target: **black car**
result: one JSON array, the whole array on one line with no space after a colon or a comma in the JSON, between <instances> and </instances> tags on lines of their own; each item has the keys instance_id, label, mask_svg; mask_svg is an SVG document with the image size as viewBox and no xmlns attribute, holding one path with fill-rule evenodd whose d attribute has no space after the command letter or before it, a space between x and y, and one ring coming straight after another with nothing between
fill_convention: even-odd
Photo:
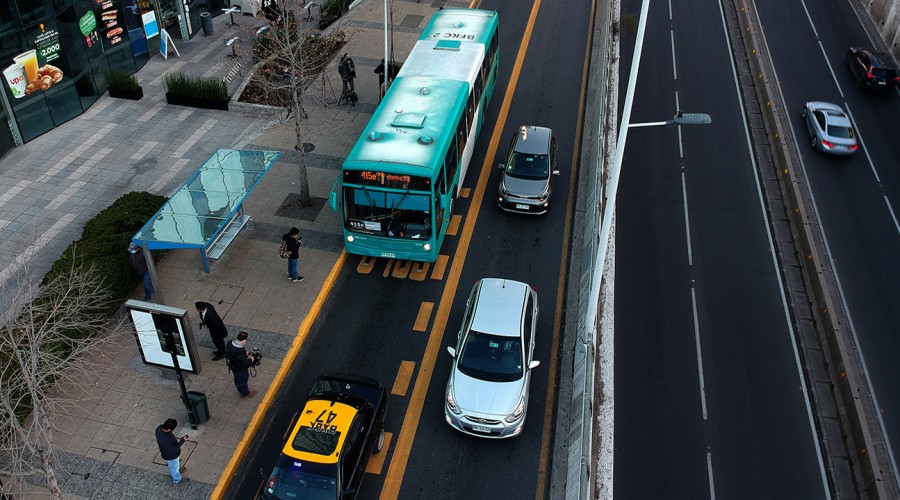
<instances>
[{"instance_id":1,"label":"black car","mask_svg":"<svg viewBox=\"0 0 900 500\"><path fill-rule=\"evenodd\" d=\"M900 78L897 69L889 55L875 52L859 47L851 47L846 56L846 64L854 76L856 87L884 91L894 88Z\"/></svg>"},{"instance_id":2,"label":"black car","mask_svg":"<svg viewBox=\"0 0 900 500\"><path fill-rule=\"evenodd\" d=\"M355 498L371 454L381 451L385 441L384 422L387 403L387 391L377 380L366 377L330 372L326 372L317 379L294 422L291 432L259 497L267 499L326 499L333 500Z\"/></svg>"}]
</instances>

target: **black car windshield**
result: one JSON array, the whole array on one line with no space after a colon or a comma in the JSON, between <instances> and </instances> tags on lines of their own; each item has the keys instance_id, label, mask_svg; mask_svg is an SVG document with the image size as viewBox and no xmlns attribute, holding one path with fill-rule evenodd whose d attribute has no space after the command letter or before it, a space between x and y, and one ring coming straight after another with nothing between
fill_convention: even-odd
<instances>
[{"instance_id":1,"label":"black car windshield","mask_svg":"<svg viewBox=\"0 0 900 500\"><path fill-rule=\"evenodd\" d=\"M515 178L536 180L549 178L549 164L547 155L528 154L514 151L511 155L509 162L506 166L506 174Z\"/></svg>"},{"instance_id":2,"label":"black car windshield","mask_svg":"<svg viewBox=\"0 0 900 500\"><path fill-rule=\"evenodd\" d=\"M282 454L267 482L264 491L264 497L270 499L333 500L338 499L337 468L335 464L317 464L292 458Z\"/></svg>"},{"instance_id":3,"label":"black car windshield","mask_svg":"<svg viewBox=\"0 0 900 500\"><path fill-rule=\"evenodd\" d=\"M519 380L523 375L523 368L520 338L499 336L484 333L473 330L467 336L459 358L458 367L465 374L471 377L489 381L505 382Z\"/></svg>"}]
</instances>

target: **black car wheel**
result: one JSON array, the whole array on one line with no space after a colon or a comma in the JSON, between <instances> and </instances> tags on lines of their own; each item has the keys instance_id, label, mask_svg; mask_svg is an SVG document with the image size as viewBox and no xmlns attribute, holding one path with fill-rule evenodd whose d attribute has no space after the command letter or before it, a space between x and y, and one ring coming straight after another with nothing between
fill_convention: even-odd
<instances>
[{"instance_id":1,"label":"black car wheel","mask_svg":"<svg viewBox=\"0 0 900 500\"><path fill-rule=\"evenodd\" d=\"M818 140L815 136L812 138L811 146L815 149L817 148Z\"/></svg>"},{"instance_id":2,"label":"black car wheel","mask_svg":"<svg viewBox=\"0 0 900 500\"><path fill-rule=\"evenodd\" d=\"M385 439L385 432L383 428L379 431L379 435L377 439L374 451L376 453L380 452L383 448Z\"/></svg>"},{"instance_id":3,"label":"black car wheel","mask_svg":"<svg viewBox=\"0 0 900 500\"><path fill-rule=\"evenodd\" d=\"M855 85L857 89L862 89L864 85L864 81L862 76L860 76L856 78Z\"/></svg>"}]
</instances>

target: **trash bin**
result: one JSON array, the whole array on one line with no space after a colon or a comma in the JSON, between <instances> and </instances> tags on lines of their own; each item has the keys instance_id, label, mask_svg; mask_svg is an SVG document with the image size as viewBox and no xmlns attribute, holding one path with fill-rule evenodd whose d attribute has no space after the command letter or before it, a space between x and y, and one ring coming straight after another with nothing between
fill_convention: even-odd
<instances>
[{"instance_id":1,"label":"trash bin","mask_svg":"<svg viewBox=\"0 0 900 500\"><path fill-rule=\"evenodd\" d=\"M188 396L191 406L193 409L198 424L207 421L209 418L209 410L206 396L204 393L195 391L188 391Z\"/></svg>"},{"instance_id":2,"label":"trash bin","mask_svg":"<svg viewBox=\"0 0 900 500\"><path fill-rule=\"evenodd\" d=\"M211 14L208 12L201 12L200 16L202 24L202 28L205 35L211 35L213 32L213 22Z\"/></svg>"}]
</instances>

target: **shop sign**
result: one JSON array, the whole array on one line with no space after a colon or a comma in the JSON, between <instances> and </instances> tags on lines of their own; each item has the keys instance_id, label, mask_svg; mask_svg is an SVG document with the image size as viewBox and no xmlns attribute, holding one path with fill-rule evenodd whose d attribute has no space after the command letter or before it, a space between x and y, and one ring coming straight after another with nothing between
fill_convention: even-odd
<instances>
[{"instance_id":1,"label":"shop sign","mask_svg":"<svg viewBox=\"0 0 900 500\"><path fill-rule=\"evenodd\" d=\"M91 10L79 19L79 27L82 34L87 37L96 29L97 23L95 14Z\"/></svg>"},{"instance_id":2,"label":"shop sign","mask_svg":"<svg viewBox=\"0 0 900 500\"><path fill-rule=\"evenodd\" d=\"M155 14L155 12L151 10L142 14L142 20L147 40L155 36L159 35L159 26Z\"/></svg>"}]
</instances>

